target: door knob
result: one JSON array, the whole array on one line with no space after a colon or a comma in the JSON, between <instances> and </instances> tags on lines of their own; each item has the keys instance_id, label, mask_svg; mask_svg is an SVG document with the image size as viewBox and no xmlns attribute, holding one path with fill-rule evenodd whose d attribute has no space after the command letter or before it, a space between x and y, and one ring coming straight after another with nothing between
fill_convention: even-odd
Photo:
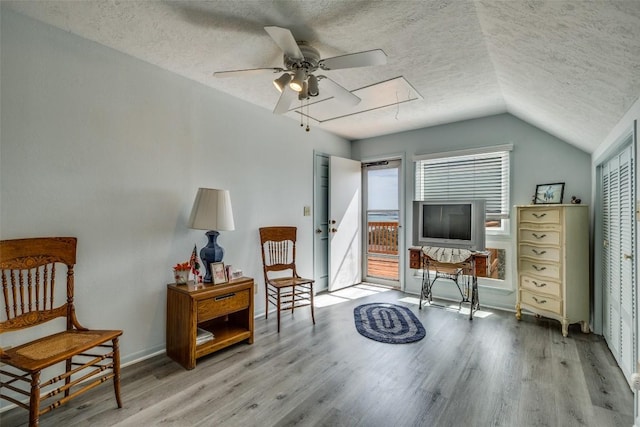
<instances>
[{"instance_id":1,"label":"door knob","mask_svg":"<svg viewBox=\"0 0 640 427\"><path fill-rule=\"evenodd\" d=\"M321 234L322 232L323 231L319 228L318 228L314 231L318 234Z\"/></svg>"},{"instance_id":2,"label":"door knob","mask_svg":"<svg viewBox=\"0 0 640 427\"><path fill-rule=\"evenodd\" d=\"M336 220L331 220L331 224L336 224Z\"/></svg>"},{"instance_id":3,"label":"door knob","mask_svg":"<svg viewBox=\"0 0 640 427\"><path fill-rule=\"evenodd\" d=\"M333 228L332 227L331 232L336 233L338 231L337 228Z\"/></svg>"}]
</instances>

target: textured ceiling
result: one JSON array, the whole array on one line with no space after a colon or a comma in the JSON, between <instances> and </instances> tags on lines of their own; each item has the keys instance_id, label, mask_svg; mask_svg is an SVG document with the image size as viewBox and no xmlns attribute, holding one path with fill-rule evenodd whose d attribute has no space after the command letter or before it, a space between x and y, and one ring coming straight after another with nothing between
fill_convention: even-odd
<instances>
[{"instance_id":1,"label":"textured ceiling","mask_svg":"<svg viewBox=\"0 0 640 427\"><path fill-rule=\"evenodd\" d=\"M592 153L640 94L640 0L473 1L469 0L399 1L168 1L109 1L2 1L2 6L141 59L272 111L280 95L273 87L271 74L240 78L214 79L213 71L282 66L282 53L262 27L272 25L289 28L297 40L304 40L316 47L323 58L354 52L380 48L389 56L387 65L364 68L327 71L326 75L351 91L402 75L423 98L402 103L404 93L395 94L397 105L312 125L352 140L505 112L512 114L588 152ZM297 113L287 113L297 121Z\"/></svg>"}]
</instances>

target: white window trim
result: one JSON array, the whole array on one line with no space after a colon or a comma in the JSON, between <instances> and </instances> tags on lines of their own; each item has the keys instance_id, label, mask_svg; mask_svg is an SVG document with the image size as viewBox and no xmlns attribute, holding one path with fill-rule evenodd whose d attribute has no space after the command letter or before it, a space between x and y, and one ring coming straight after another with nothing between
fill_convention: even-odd
<instances>
[{"instance_id":1,"label":"white window trim","mask_svg":"<svg viewBox=\"0 0 640 427\"><path fill-rule=\"evenodd\" d=\"M451 157L485 154L501 151L513 151L513 144L506 144L502 145L473 149L457 150L453 151L414 155L412 159L415 162L422 160L428 160Z\"/></svg>"}]
</instances>

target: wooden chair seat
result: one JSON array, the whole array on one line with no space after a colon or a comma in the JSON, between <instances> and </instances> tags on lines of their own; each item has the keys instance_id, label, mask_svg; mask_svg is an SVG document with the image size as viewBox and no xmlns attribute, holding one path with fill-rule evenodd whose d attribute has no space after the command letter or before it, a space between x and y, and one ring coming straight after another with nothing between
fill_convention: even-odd
<instances>
[{"instance_id":1,"label":"wooden chair seat","mask_svg":"<svg viewBox=\"0 0 640 427\"><path fill-rule=\"evenodd\" d=\"M311 306L311 315L313 324L315 324L313 301L314 296L313 285L315 280L303 278L299 276L296 269L296 240L297 228L289 226L276 226L259 228L263 265L263 269L265 284L265 318L268 318L270 304L276 306L278 332L280 332L281 311L289 311L293 312L295 308L307 306Z\"/></svg>"},{"instance_id":2,"label":"wooden chair seat","mask_svg":"<svg viewBox=\"0 0 640 427\"><path fill-rule=\"evenodd\" d=\"M30 373L41 370L66 360L70 354L79 355L94 347L101 345L122 335L122 331L118 330L75 330L71 331L65 331L51 335L5 350L3 355L2 362Z\"/></svg>"},{"instance_id":3,"label":"wooden chair seat","mask_svg":"<svg viewBox=\"0 0 640 427\"><path fill-rule=\"evenodd\" d=\"M66 318L66 329L8 348L0 348L0 397L29 411L29 427L39 426L40 416L66 403L71 399L112 378L117 406L122 407L120 395L120 371L119 338L122 334L122 330L91 330L82 326L76 318L74 302L74 273L77 240L71 236L6 240L0 241L1 309L0 334L13 333L19 338L19 332L48 322L58 318ZM63 303L56 306L56 289L57 281L63 281L66 297ZM47 378L41 378L43 372L51 375Z\"/></svg>"},{"instance_id":4,"label":"wooden chair seat","mask_svg":"<svg viewBox=\"0 0 640 427\"><path fill-rule=\"evenodd\" d=\"M270 285L279 288L283 288L302 285L306 285L310 284L314 282L314 280L295 277L284 277L280 278L273 278L269 280Z\"/></svg>"}]
</instances>

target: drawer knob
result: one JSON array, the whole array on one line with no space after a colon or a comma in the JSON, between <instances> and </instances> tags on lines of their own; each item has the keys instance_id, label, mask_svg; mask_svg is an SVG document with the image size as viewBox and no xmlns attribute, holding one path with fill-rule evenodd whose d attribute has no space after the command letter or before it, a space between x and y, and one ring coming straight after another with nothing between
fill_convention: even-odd
<instances>
[{"instance_id":1,"label":"drawer knob","mask_svg":"<svg viewBox=\"0 0 640 427\"><path fill-rule=\"evenodd\" d=\"M533 216L537 218L538 219L542 218L547 215L546 214L546 213L539 214L535 213L533 213Z\"/></svg>"},{"instance_id":2,"label":"drawer knob","mask_svg":"<svg viewBox=\"0 0 640 427\"><path fill-rule=\"evenodd\" d=\"M231 293L227 294L215 297L215 301L219 301L231 298L235 296L235 293Z\"/></svg>"},{"instance_id":3,"label":"drawer knob","mask_svg":"<svg viewBox=\"0 0 640 427\"><path fill-rule=\"evenodd\" d=\"M533 236L538 239L542 239L546 237L546 234L539 235L536 233L532 233Z\"/></svg>"},{"instance_id":4,"label":"drawer knob","mask_svg":"<svg viewBox=\"0 0 640 427\"><path fill-rule=\"evenodd\" d=\"M546 267L544 266L540 267L534 264L532 264L532 267L537 271L542 271L546 270Z\"/></svg>"},{"instance_id":5,"label":"drawer knob","mask_svg":"<svg viewBox=\"0 0 640 427\"><path fill-rule=\"evenodd\" d=\"M531 251L537 255L543 255L547 252L546 250L538 251L538 250L534 248L535 249L531 249L533 250Z\"/></svg>"},{"instance_id":6,"label":"drawer knob","mask_svg":"<svg viewBox=\"0 0 640 427\"><path fill-rule=\"evenodd\" d=\"M539 300L534 296L532 297L535 302L539 304L543 304L547 302L547 300Z\"/></svg>"},{"instance_id":7,"label":"drawer knob","mask_svg":"<svg viewBox=\"0 0 640 427\"><path fill-rule=\"evenodd\" d=\"M534 280L534 281L531 282L537 287L540 288L547 286L547 284L545 283L538 283L538 282Z\"/></svg>"}]
</instances>

